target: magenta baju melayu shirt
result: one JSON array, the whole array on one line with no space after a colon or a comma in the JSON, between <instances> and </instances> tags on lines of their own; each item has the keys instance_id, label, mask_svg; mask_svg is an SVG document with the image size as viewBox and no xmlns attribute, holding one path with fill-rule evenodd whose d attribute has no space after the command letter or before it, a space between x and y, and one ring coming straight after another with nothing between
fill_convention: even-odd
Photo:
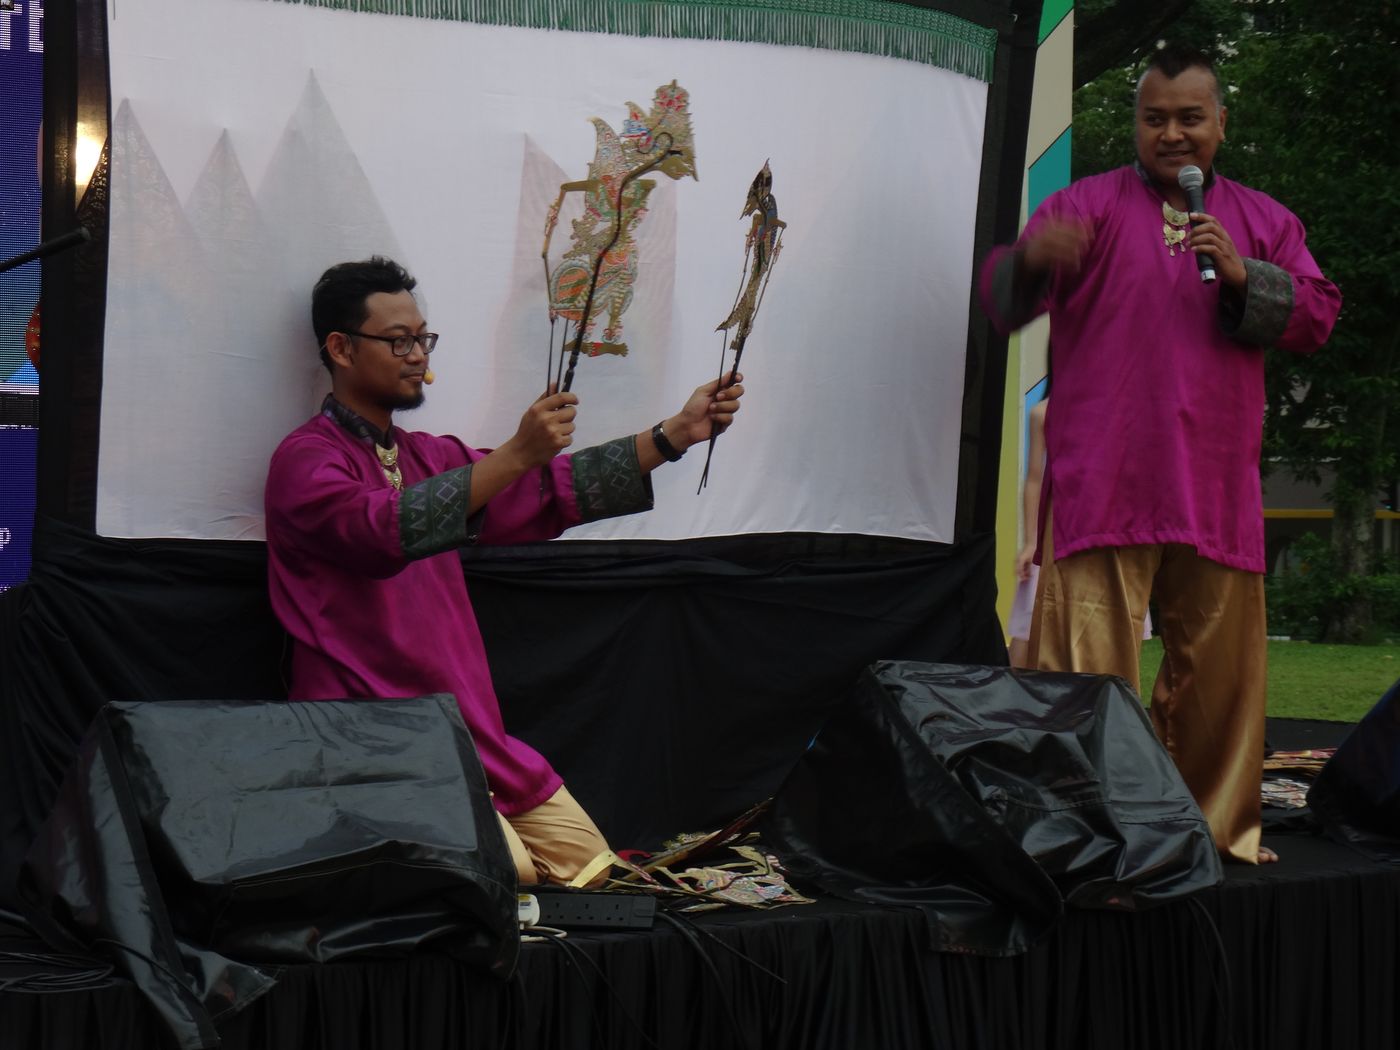
<instances>
[{"instance_id":1,"label":"magenta baju melayu shirt","mask_svg":"<svg viewBox=\"0 0 1400 1050\"><path fill-rule=\"evenodd\" d=\"M505 732L487 658L456 549L466 543L525 543L548 539L581 522L651 507L650 481L639 471L632 437L551 461L542 491L540 472L531 472L490 500L486 508L467 519L471 465L486 455L452 438L392 429L405 490L400 494L387 480L374 448L373 428L329 397L322 413L285 438L272 458L265 494L271 603L293 642L290 699L397 698L444 692L454 695L473 738L500 812L512 816L545 802L562 784L559 776L536 750Z\"/></svg>"},{"instance_id":2,"label":"magenta baju melayu shirt","mask_svg":"<svg viewBox=\"0 0 1400 1050\"><path fill-rule=\"evenodd\" d=\"M1259 464L1265 399L1263 347L1309 352L1326 342L1342 299L1309 254L1300 220L1266 195L1217 176L1205 188L1205 211L1220 220L1244 260L1249 280L1243 301L1200 279L1195 258L1164 231L1163 195L1133 166L1078 181L1048 198L1031 218L1016 248L997 248L982 267L980 289L984 306L1000 330L1009 330L1048 310L1051 324L1053 399L1046 421L1047 469L1044 492L1053 505L1053 546L1057 559L1089 548L1171 543L1192 544L1200 555L1234 568L1263 573L1265 564ZM1018 246L1051 216L1092 226L1092 243L1078 274L1056 274L1035 289L1016 279Z\"/></svg>"}]
</instances>

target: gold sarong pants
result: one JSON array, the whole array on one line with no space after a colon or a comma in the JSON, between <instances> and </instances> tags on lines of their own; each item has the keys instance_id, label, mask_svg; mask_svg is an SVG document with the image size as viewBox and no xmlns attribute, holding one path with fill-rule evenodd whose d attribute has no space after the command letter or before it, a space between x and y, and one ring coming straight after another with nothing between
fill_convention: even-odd
<instances>
[{"instance_id":1,"label":"gold sarong pants","mask_svg":"<svg viewBox=\"0 0 1400 1050\"><path fill-rule=\"evenodd\" d=\"M561 786L556 793L538 807L510 817L498 815L521 885L548 883L563 885L570 883L609 847L605 838L581 805L576 801L566 787ZM605 867L589 884L595 885L603 882L609 872Z\"/></svg>"},{"instance_id":2,"label":"gold sarong pants","mask_svg":"<svg viewBox=\"0 0 1400 1050\"><path fill-rule=\"evenodd\" d=\"M1150 596L1156 599L1160 615L1157 622L1165 653L1150 703L1151 722L1205 816L1222 855L1257 864L1260 830L1266 694L1266 627L1263 577L1202 558L1190 545L1170 544L1091 549L1054 561L1047 522L1040 581L1029 643L1030 666L1045 670L1119 675L1138 689L1141 634Z\"/></svg>"}]
</instances>

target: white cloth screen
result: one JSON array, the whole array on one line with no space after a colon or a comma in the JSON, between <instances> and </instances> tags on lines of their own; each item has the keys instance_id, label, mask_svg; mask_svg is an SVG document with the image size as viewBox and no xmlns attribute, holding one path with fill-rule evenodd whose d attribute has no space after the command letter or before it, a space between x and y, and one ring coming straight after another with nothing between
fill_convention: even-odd
<instances>
[{"instance_id":1,"label":"white cloth screen","mask_svg":"<svg viewBox=\"0 0 1400 1050\"><path fill-rule=\"evenodd\" d=\"M695 495L705 449L656 471L657 510L572 531L571 537L663 539L762 532L813 531L952 540L976 199L988 86L956 73L904 60L813 48L549 31L317 9L262 0L148 0L111 6L112 206L99 471L98 532L119 537L261 538L265 464L279 440L313 413L329 386L309 327L309 289L326 265L375 253L393 256L417 276L425 315L442 337L426 406L396 421L489 448L505 439L544 384L548 323L539 251L546 210L564 179L583 179L594 148L593 115L619 128L630 100L649 110L654 88L675 79L690 92L699 181L659 179L639 235L640 279L624 324L631 355L581 360L574 386L581 399L579 447L650 427L719 370L723 320L739 285L747 220L738 218L751 179L767 158L788 235L742 363L749 390L737 426L719 442L708 489ZM552 250L557 258L569 231L562 221Z\"/></svg>"}]
</instances>

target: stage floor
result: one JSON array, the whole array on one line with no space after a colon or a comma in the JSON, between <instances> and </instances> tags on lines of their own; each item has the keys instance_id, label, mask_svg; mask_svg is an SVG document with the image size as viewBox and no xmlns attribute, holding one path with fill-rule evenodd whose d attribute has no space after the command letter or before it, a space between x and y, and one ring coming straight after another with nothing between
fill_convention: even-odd
<instances>
[{"instance_id":1,"label":"stage floor","mask_svg":"<svg viewBox=\"0 0 1400 1050\"><path fill-rule=\"evenodd\" d=\"M268 995L219 1027L226 1047L242 1050L366 1050L498 1047L737 1048L811 1050L1029 1048L1040 1050L1193 1050L1234 1047L1238 1050L1394 1050L1400 1039L1400 867L1380 863L1316 835L1267 834L1283 862L1260 868L1229 866L1224 884L1191 900L1140 913L1073 912L1032 951L1008 959L930 953L921 913L831 900L769 912L708 914L682 929L663 922L649 931L570 935L567 949L555 943L524 944L516 977L502 984L440 957L295 968ZM0 992L0 1046L38 1050L173 1047L158 1019L131 985L118 981L90 991ZM1335 744L1346 727L1325 723L1270 723L1270 742L1287 749ZM0 941L0 988L22 972L21 941Z\"/></svg>"}]
</instances>

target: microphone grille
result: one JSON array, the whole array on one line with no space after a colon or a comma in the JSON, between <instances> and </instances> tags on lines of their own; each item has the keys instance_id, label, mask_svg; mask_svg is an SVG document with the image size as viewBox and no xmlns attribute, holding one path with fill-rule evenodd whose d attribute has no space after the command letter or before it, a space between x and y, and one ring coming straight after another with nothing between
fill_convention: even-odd
<instances>
[{"instance_id":1,"label":"microphone grille","mask_svg":"<svg viewBox=\"0 0 1400 1050\"><path fill-rule=\"evenodd\" d=\"M1198 166L1189 165L1180 169L1178 176L1178 184L1183 190L1188 190L1202 187L1204 182L1203 172Z\"/></svg>"}]
</instances>

